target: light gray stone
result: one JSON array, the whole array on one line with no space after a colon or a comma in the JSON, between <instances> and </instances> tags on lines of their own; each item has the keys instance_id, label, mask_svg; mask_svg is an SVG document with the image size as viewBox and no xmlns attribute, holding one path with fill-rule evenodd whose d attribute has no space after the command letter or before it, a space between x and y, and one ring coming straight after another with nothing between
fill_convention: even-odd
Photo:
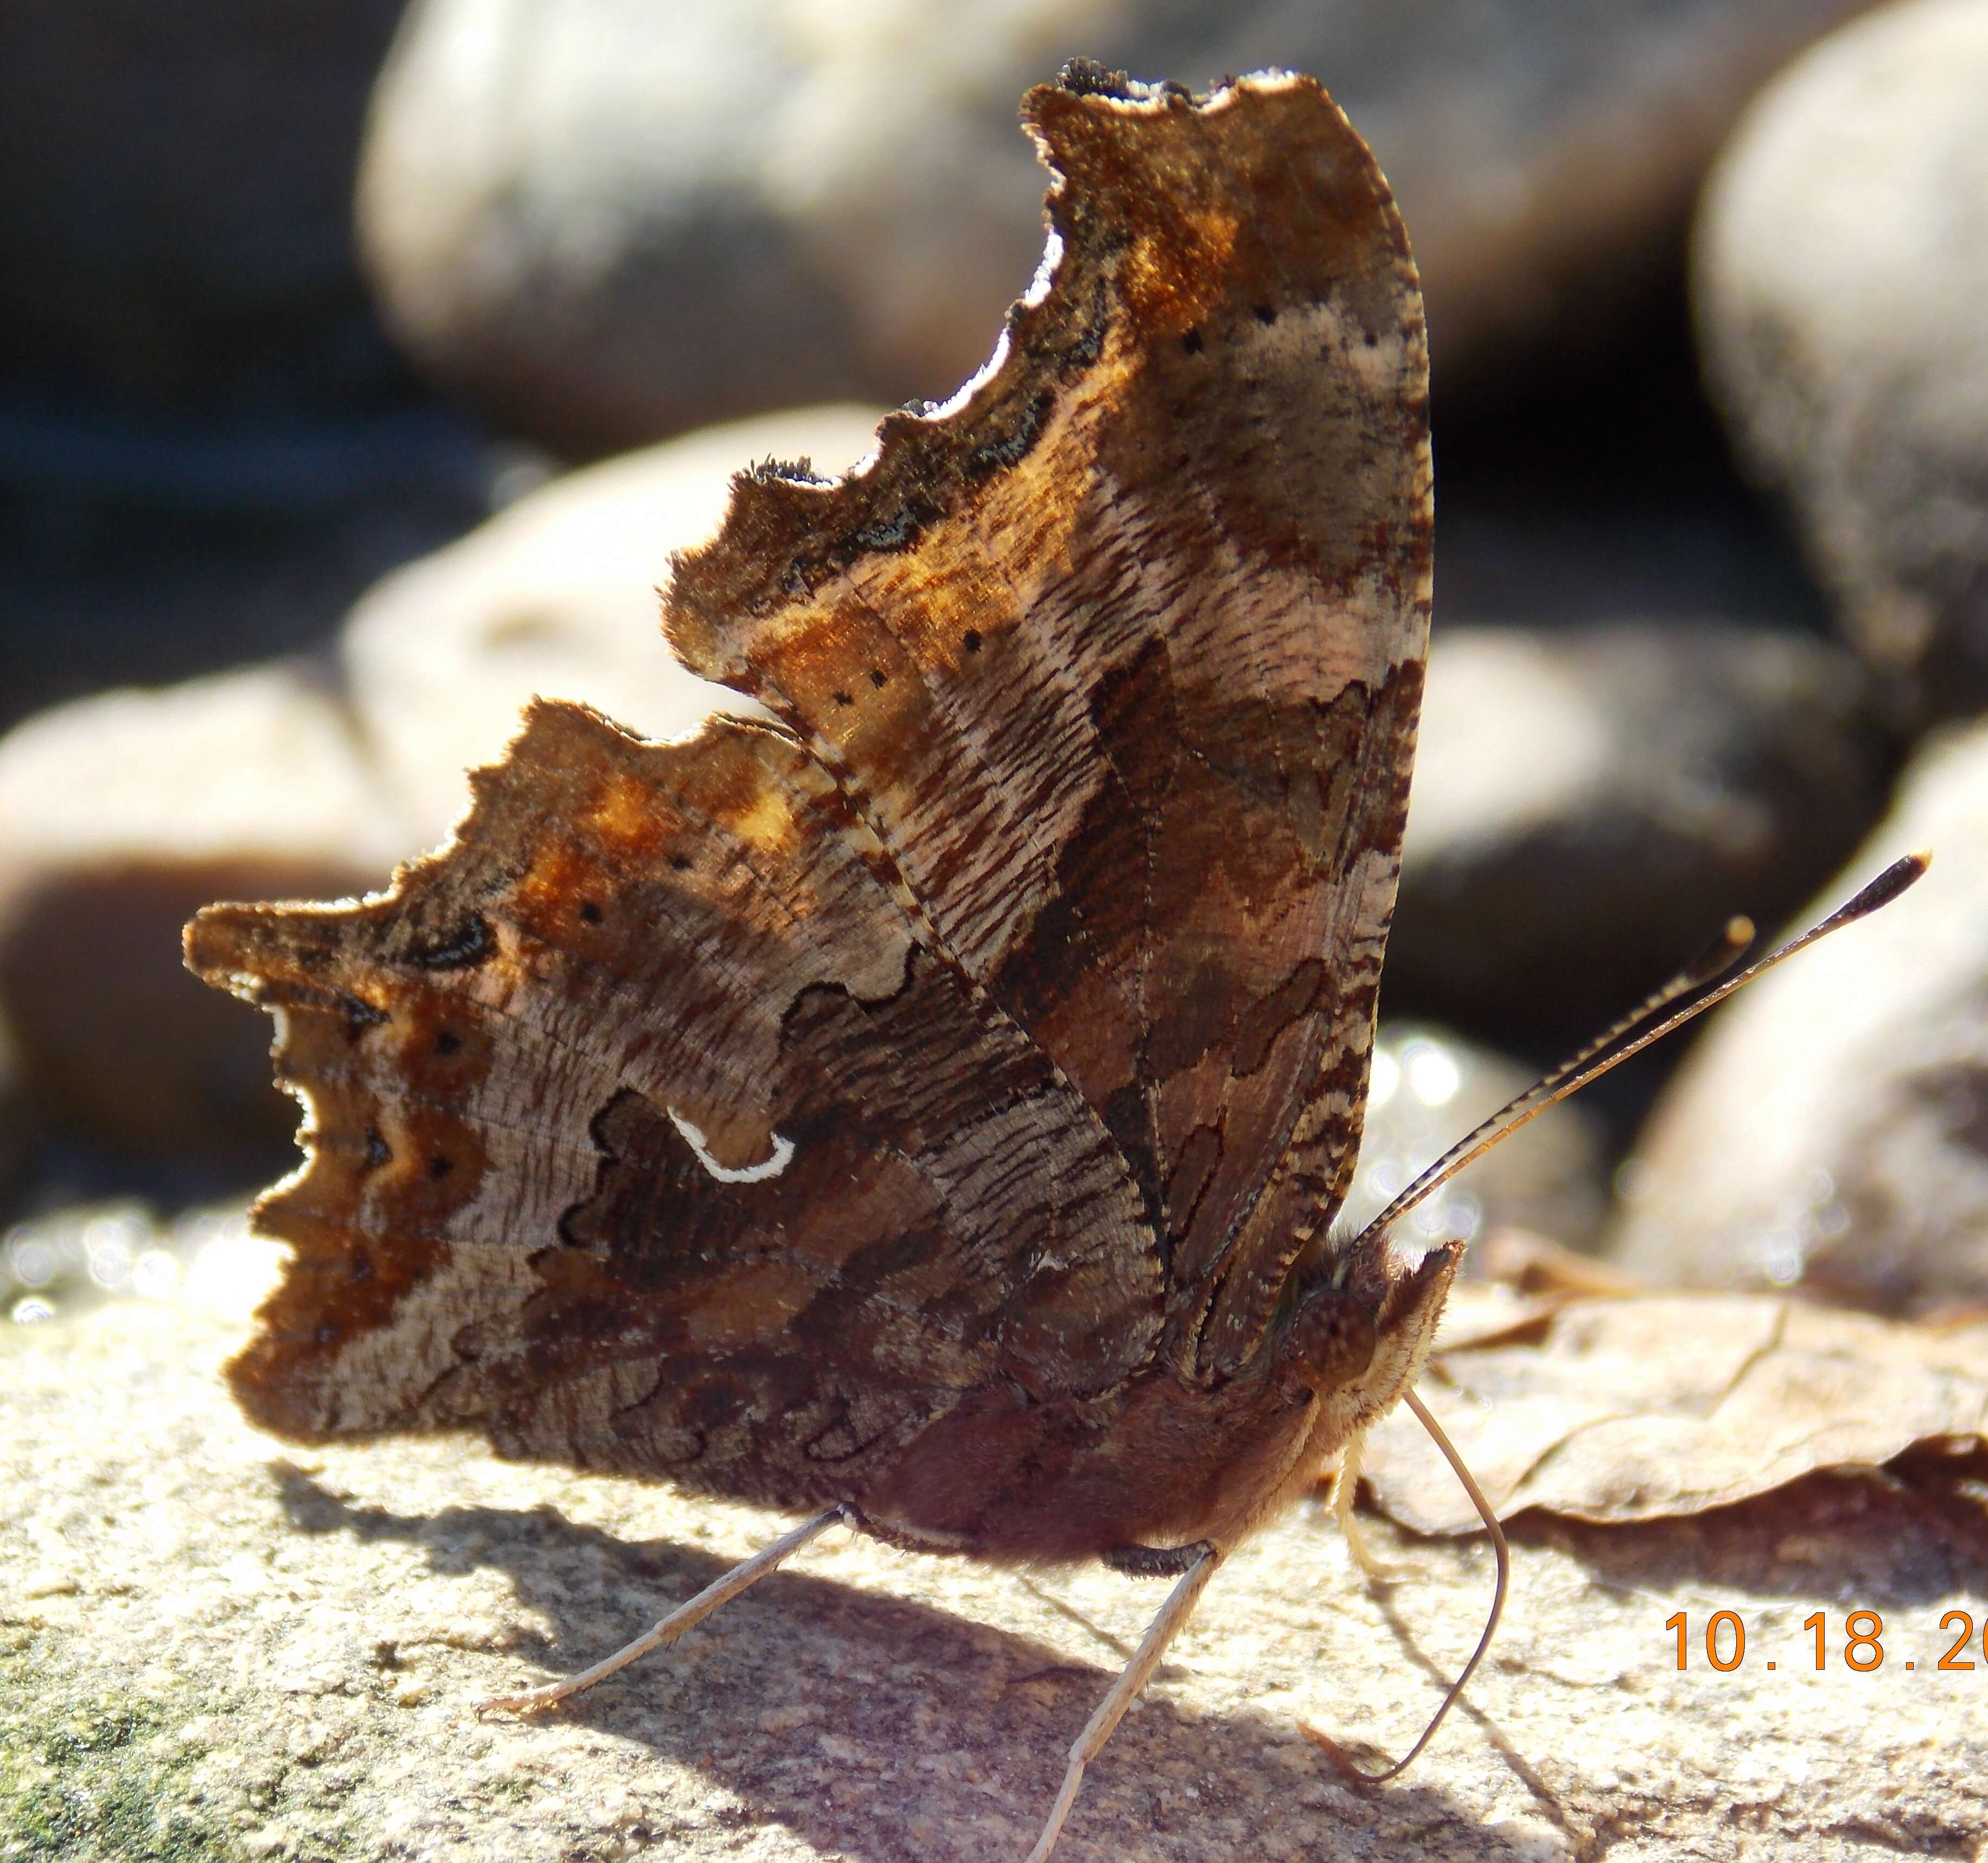
<instances>
[{"instance_id":1,"label":"light gray stone","mask_svg":"<svg viewBox=\"0 0 1988 1863\"><path fill-rule=\"evenodd\" d=\"M1838 602L1845 630L1863 651L1899 683L1902 702L1921 714L1976 711L1988 702L1988 12L1973 0L1905 0L1849 25L1796 62L1758 99L1736 131L1708 188L1696 234L1696 297L1708 375L1752 469L1790 502L1817 571Z\"/></svg>"},{"instance_id":2,"label":"light gray stone","mask_svg":"<svg viewBox=\"0 0 1988 1863\"><path fill-rule=\"evenodd\" d=\"M1660 1281L1733 1288L1800 1284L1821 1296L1895 1314L1988 1307L1988 728L1935 738L1909 770L1894 812L1796 923L1821 915L1903 852L1931 848L1934 865L1920 884L1870 921L1841 932L1755 985L1722 1012L1669 1087L1621 1179L1628 1198L1607 1251L1621 1265Z\"/></svg>"},{"instance_id":3,"label":"light gray stone","mask_svg":"<svg viewBox=\"0 0 1988 1863\"><path fill-rule=\"evenodd\" d=\"M1160 1587L1094 1570L1026 1577L832 1535L685 1639L536 1724L476 1718L479 1697L593 1660L780 1530L773 1516L635 1483L499 1462L468 1442L436 1439L299 1450L250 1432L215 1380L242 1327L188 1302L122 1303L83 1320L0 1330L0 1853L53 1857L462 1860L752 1858L758 1863L1019 1863L1053 1793L1067 1748L1158 1601ZM1491 1577L1481 1540L1413 1543L1370 1520L1378 1550L1411 1557L1420 1575L1380 1595L1361 1586L1320 1509L1306 1505L1235 1557L1086 1782L1057 1863L1198 1863L1214 1856L1342 1863L1382 1856L1479 1860L1824 1858L1842 1863L1971 1854L1988 1821L1988 1698L1973 1675L1922 1673L1949 1641L1941 1614L1979 1609L1988 1569L1963 1523L1895 1482L1824 1477L1700 1520L1608 1530L1518 1522L1513 1590L1493 1657L1435 1744L1398 1784L1356 1787L1307 1734L1325 1734L1368 1769L1405 1750L1479 1635ZM1855 1605L1882 1611L1887 1662L1862 1675L1840 1662L1841 1614ZM1748 1655L1729 1673L1702 1661L1703 1620L1722 1607L1744 1618ZM224 1261L189 1278L238 1314L253 1284ZM1804 1618L1827 1612L1831 1663L1814 1673ZM1667 1618L1689 1613L1690 1665L1680 1673Z\"/></svg>"},{"instance_id":4,"label":"light gray stone","mask_svg":"<svg viewBox=\"0 0 1988 1863\"><path fill-rule=\"evenodd\" d=\"M1202 86L1219 75L1275 64L1318 76L1372 143L1400 196L1427 286L1439 396L1510 391L1515 368L1603 347L1673 277L1691 198L1725 130L1751 88L1797 48L1857 9L1861 0L1579 0L1542 12L1524 0L1438 0L1380 8L1350 0L1219 6L1202 0L1002 0L1002 4L792 8L774 1L421 0L408 15L377 92L358 193L361 239L389 321L428 372L559 448L596 453L744 411L833 394L943 396L977 365L1041 254L1040 175L1014 124L1016 99L1074 54Z\"/></svg>"}]
</instances>

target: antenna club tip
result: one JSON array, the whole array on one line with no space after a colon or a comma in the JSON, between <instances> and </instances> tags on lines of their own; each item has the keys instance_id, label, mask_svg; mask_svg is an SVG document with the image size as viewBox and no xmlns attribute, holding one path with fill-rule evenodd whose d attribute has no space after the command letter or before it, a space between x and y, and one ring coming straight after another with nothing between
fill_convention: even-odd
<instances>
[{"instance_id":1,"label":"antenna club tip","mask_svg":"<svg viewBox=\"0 0 1988 1863\"><path fill-rule=\"evenodd\" d=\"M1743 915L1735 915L1727 920L1724 930L1724 936L1728 945L1735 948L1743 948L1751 944L1756 936L1756 926L1751 918Z\"/></svg>"},{"instance_id":2,"label":"antenna club tip","mask_svg":"<svg viewBox=\"0 0 1988 1863\"><path fill-rule=\"evenodd\" d=\"M1838 916L1861 917L1890 902L1922 877L1932 862L1929 850L1919 850L1895 860L1861 890Z\"/></svg>"}]
</instances>

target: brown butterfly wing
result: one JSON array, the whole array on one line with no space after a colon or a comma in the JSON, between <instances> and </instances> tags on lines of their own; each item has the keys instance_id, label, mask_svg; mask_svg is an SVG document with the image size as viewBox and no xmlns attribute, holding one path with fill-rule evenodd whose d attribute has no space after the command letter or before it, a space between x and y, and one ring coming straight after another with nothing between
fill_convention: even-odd
<instances>
[{"instance_id":1,"label":"brown butterfly wing","mask_svg":"<svg viewBox=\"0 0 1988 1863\"><path fill-rule=\"evenodd\" d=\"M922 1424L989 1384L1036 1396L1106 1388L1150 1354L1161 1314L1157 1256L1121 1161L1096 1121L1026 1036L928 943L873 866L876 850L833 785L784 732L721 720L684 745L644 745L579 706L539 705L505 764L477 776L475 806L451 847L402 873L389 897L354 906L211 908L190 929L191 962L279 1013L278 1074L306 1098L308 1167L260 1206L261 1226L292 1244L296 1259L231 1376L252 1415L290 1435L481 1424L509 1452L672 1476L691 1485L791 1504L844 1497Z\"/></svg>"},{"instance_id":2,"label":"brown butterfly wing","mask_svg":"<svg viewBox=\"0 0 1988 1863\"><path fill-rule=\"evenodd\" d=\"M1043 1049L1111 1129L1166 1252L1172 1356L1205 1378L1234 1367L1259 1339L1291 1263L1337 1209L1357 1150L1381 960L1394 893L1425 651L1432 516L1421 299L1399 220L1370 154L1317 85L1296 78L1248 80L1196 108L1179 93L1130 100L1039 89L1024 112L1054 171L1050 287L1015 307L996 364L940 413L887 419L873 465L832 486L762 475L742 484L725 532L681 564L666 605L670 640L693 668L750 692L804 738L880 837L944 945Z\"/></svg>"},{"instance_id":3,"label":"brown butterfly wing","mask_svg":"<svg viewBox=\"0 0 1988 1863\"><path fill-rule=\"evenodd\" d=\"M252 1414L293 1434L478 1423L511 1451L662 1473L708 1489L796 1506L858 1493L931 1419L967 1402L1103 1391L1156 1356L1209 1378L1249 1352L1295 1253L1330 1214L1351 1163L1407 783L1427 610L1428 502L1419 304L1398 221L1367 152L1314 85L1252 80L1210 101L1034 93L1030 117L1057 169L1054 271L1012 316L1003 356L944 411L893 418L867 469L834 486L767 469L743 482L719 540L680 566L668 621L683 657L761 698L789 729L718 723L683 746L643 746L576 707L540 707L451 846L358 906L214 909L189 934L195 969L279 1012L279 1068L308 1103L307 1167L262 1207L296 1259L232 1376Z\"/></svg>"}]
</instances>

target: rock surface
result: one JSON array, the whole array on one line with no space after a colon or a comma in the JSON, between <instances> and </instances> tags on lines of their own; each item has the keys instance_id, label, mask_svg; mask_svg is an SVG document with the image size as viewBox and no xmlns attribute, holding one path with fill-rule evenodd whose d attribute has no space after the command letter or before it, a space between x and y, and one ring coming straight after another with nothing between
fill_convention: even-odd
<instances>
[{"instance_id":1,"label":"rock surface","mask_svg":"<svg viewBox=\"0 0 1988 1863\"><path fill-rule=\"evenodd\" d=\"M299 1452L249 1432L214 1375L241 1325L178 1303L0 1331L0 1436L8 1498L0 1537L0 1853L24 1857L614 1859L634 1855L932 1863L1020 1858L1055 1788L1066 1748L1158 1601L1158 1589L1092 1570L1030 1579L830 1536L684 1642L536 1724L475 1718L479 1696L600 1655L777 1530L771 1516L634 1484L499 1463L464 1442L428 1440ZM1057 1855L1059 1863L1151 1863L1230 1855L1330 1863L1390 1854L1461 1859L1813 1857L1878 1863L1901 1854L1969 1855L1987 1820L1988 1699L1969 1675L1912 1674L1947 1645L1942 1612L1973 1611L1988 1576L1978 1508L1942 1512L1907 1483L1818 1479L1690 1522L1610 1529L1521 1521L1512 1597L1493 1658L1433 1747L1397 1785L1355 1786L1306 1733L1320 1729L1368 1767L1406 1747L1479 1633L1490 1571L1481 1543L1414 1543L1420 1578L1374 1594L1354 1579L1321 1511L1307 1505L1235 1558L1089 1778ZM1843 1612L1882 1612L1888 1661L1862 1675L1835 1659ZM1746 1659L1722 1674L1699 1656L1700 1618L1723 1607L1746 1621ZM1827 1612L1832 1661L1814 1672L1803 1618ZM1688 1613L1689 1667L1679 1673L1668 1617ZM1405 1549L1378 1523L1378 1550Z\"/></svg>"},{"instance_id":2,"label":"rock surface","mask_svg":"<svg viewBox=\"0 0 1988 1863\"><path fill-rule=\"evenodd\" d=\"M377 94L359 191L361 238L389 320L428 372L560 450L594 454L748 410L830 394L942 396L977 366L1041 254L1040 175L1014 124L1019 95L1074 54L1202 86L1218 74L1276 64L1320 76L1374 144L1400 196L1427 286L1439 395L1509 391L1516 361L1604 347L1670 278L1696 184L1747 93L1794 50L1856 10L1860 0L1584 0L1543 16L1522 0L1378 8L1346 0L1303 8L1108 1L789 9L770 2L421 0L407 17Z\"/></svg>"},{"instance_id":3,"label":"rock surface","mask_svg":"<svg viewBox=\"0 0 1988 1863\"><path fill-rule=\"evenodd\" d=\"M1988 12L1972 0L1906 0L1842 29L1779 76L1740 123L1709 187L1696 236L1696 290L1709 377L1753 468L1791 501L1817 569L1839 602L1846 631L1872 661L1898 678L1910 705L1936 715L1988 705Z\"/></svg>"},{"instance_id":4,"label":"rock surface","mask_svg":"<svg viewBox=\"0 0 1988 1863\"><path fill-rule=\"evenodd\" d=\"M1896 856L1922 847L1934 851L1932 870L1906 897L1758 982L1723 1011L1673 1080L1621 1181L1629 1197L1607 1249L1618 1264L1660 1281L1726 1287L1804 1285L1824 1297L1892 1314L1988 1307L1988 727L1934 739L1907 771L1895 810L1804 916L1834 906Z\"/></svg>"},{"instance_id":5,"label":"rock surface","mask_svg":"<svg viewBox=\"0 0 1988 1863\"><path fill-rule=\"evenodd\" d=\"M1893 752L1871 714L1861 673L1849 656L1790 631L1674 623L1550 631L1439 628L1432 656L1403 861L1401 889L1383 984L1389 1009L1437 1016L1484 1039L1570 1045L1592 1034L1707 945L1736 911L1776 925L1833 871L1882 810Z\"/></svg>"}]
</instances>

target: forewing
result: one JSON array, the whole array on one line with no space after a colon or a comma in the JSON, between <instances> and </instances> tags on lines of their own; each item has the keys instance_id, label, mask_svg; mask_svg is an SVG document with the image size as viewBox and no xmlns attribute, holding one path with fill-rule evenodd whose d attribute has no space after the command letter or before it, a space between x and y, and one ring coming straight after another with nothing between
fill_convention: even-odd
<instances>
[{"instance_id":1,"label":"forewing","mask_svg":"<svg viewBox=\"0 0 1988 1863\"><path fill-rule=\"evenodd\" d=\"M784 731L721 719L681 745L643 744L580 706L539 705L503 765L477 775L475 806L450 847L402 872L389 895L352 905L211 908L188 930L193 968L276 1013L278 1076L306 1101L307 1165L259 1206L261 1226L291 1244L295 1257L231 1378L251 1415L292 1435L475 1424L512 1452L669 1476L695 1487L796 1506L852 1496L922 1424L989 1385L1035 1397L1105 1389L1151 1353L1162 1311L1158 1255L1121 1157L1090 1110L904 906L881 851L827 775Z\"/></svg>"},{"instance_id":2,"label":"forewing","mask_svg":"<svg viewBox=\"0 0 1988 1863\"><path fill-rule=\"evenodd\" d=\"M888 852L937 940L1040 1046L1111 1132L1166 1253L1172 1354L1207 1377L1235 1366L1258 1341L1291 1261L1337 1207L1357 1147L1381 957L1394 891L1425 647L1432 519L1420 295L1400 223L1373 160L1324 93L1307 79L1248 79L1198 106L1177 90L1097 95L1096 75L1031 93L1026 114L1057 178L1044 277L1013 312L993 363L945 408L889 418L871 463L833 485L769 468L741 481L725 529L680 565L666 605L669 637L688 664L761 700L809 744Z\"/></svg>"}]
</instances>

